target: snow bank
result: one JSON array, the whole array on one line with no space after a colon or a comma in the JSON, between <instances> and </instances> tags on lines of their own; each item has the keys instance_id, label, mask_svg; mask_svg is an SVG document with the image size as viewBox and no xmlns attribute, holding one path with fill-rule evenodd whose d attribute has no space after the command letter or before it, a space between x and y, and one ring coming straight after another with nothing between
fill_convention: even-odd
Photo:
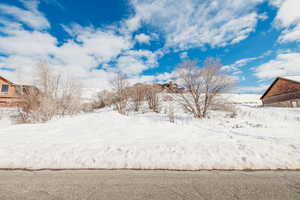
<instances>
[{"instance_id":1,"label":"snow bank","mask_svg":"<svg viewBox=\"0 0 300 200\"><path fill-rule=\"evenodd\" d=\"M222 97L226 99L230 102L237 104L254 104L261 105L261 103L260 99L261 95L255 94L223 94Z\"/></svg>"},{"instance_id":2,"label":"snow bank","mask_svg":"<svg viewBox=\"0 0 300 200\"><path fill-rule=\"evenodd\" d=\"M253 105L238 105L239 114L235 119L221 112L212 112L213 118L202 120L194 120L181 113L176 113L176 124L169 123L166 114L160 114L152 113L123 116L109 109L100 110L96 113L87 114L53 121L43 124L8 125L0 126L0 168L30 168L34 169L43 168L127 168L150 169L174 169L187 170L212 169L300 169L300 109L272 108L264 108Z\"/></svg>"}]
</instances>

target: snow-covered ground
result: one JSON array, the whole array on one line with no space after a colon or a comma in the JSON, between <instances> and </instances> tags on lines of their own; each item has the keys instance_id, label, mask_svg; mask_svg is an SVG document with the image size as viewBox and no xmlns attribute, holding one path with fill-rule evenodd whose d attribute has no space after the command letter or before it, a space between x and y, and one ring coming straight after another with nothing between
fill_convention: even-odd
<instances>
[{"instance_id":1,"label":"snow-covered ground","mask_svg":"<svg viewBox=\"0 0 300 200\"><path fill-rule=\"evenodd\" d=\"M217 111L212 112L210 118L201 120L193 119L179 109L175 109L176 115L175 123L170 123L163 109L161 113L130 114L129 116L123 116L110 109L103 109L93 113L82 114L78 116L55 120L42 124L32 124L14 125L4 118L0 122L0 168L127 168L150 169L178 169L183 170L218 169L300 169L300 109L278 108L267 108L259 107L259 95L229 95L225 97L236 103L238 114L234 119L229 113Z\"/></svg>"}]
</instances>

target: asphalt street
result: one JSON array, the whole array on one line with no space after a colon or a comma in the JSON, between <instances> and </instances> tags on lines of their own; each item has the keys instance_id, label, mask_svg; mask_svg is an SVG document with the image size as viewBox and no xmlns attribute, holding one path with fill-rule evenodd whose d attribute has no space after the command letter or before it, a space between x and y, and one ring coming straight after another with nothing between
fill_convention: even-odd
<instances>
[{"instance_id":1,"label":"asphalt street","mask_svg":"<svg viewBox=\"0 0 300 200\"><path fill-rule=\"evenodd\" d=\"M300 172L294 171L265 171L255 172L233 171L200 171L196 172L180 171L161 171L115 170L80 170L70 171L0 171L0 200L10 200L12 199L21 200L97 200L101 199L108 200L138 200L142 199L149 200L153 199L160 200L195 200L212 200L216 199L220 200L245 200L249 199L258 200L262 199L267 200L300 200Z\"/></svg>"}]
</instances>

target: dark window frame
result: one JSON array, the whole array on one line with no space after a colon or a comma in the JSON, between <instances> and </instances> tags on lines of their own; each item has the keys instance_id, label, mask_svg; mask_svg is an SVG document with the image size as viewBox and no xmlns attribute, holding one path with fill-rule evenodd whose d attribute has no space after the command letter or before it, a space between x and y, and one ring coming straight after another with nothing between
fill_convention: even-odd
<instances>
[{"instance_id":1,"label":"dark window frame","mask_svg":"<svg viewBox=\"0 0 300 200\"><path fill-rule=\"evenodd\" d=\"M9 90L9 84L2 84L1 89L0 93L1 92L3 94L8 94ZM5 89L4 90L4 88L5 88Z\"/></svg>"}]
</instances>

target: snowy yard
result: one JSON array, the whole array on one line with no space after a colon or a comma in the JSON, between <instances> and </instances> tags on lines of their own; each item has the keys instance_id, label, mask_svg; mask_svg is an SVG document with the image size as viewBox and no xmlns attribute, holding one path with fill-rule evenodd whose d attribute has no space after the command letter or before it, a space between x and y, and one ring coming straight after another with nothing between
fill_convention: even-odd
<instances>
[{"instance_id":1,"label":"snowy yard","mask_svg":"<svg viewBox=\"0 0 300 200\"><path fill-rule=\"evenodd\" d=\"M0 122L0 168L128 168L151 169L180 169L184 170L217 169L300 169L300 109L278 108L269 108L257 107L259 95L232 95L232 101L237 103L238 115L234 118L223 112L215 111L211 114L212 118L200 120L193 119L182 113L176 113L176 123L170 123L166 114L160 113L132 114L128 116L123 116L110 109L103 109L93 113L82 114L78 116L55 120L42 124L12 125L9 120L3 118Z\"/></svg>"}]
</instances>

